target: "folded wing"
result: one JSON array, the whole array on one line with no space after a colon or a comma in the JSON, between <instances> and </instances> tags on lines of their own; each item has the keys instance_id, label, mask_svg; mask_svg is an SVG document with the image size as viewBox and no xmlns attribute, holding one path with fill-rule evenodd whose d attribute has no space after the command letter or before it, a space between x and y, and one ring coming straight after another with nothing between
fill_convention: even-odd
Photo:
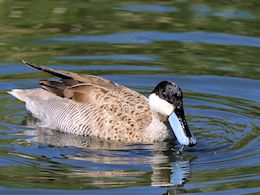
<instances>
[{"instance_id":1,"label":"folded wing","mask_svg":"<svg viewBox=\"0 0 260 195\"><path fill-rule=\"evenodd\" d=\"M84 75L66 71L57 70L49 68L23 61L24 64L28 65L37 69L51 74L60 78L60 81L44 80L40 81L40 83L44 89L58 96L69 99L75 102L86 104L95 105L97 109L102 109L106 111L108 117L115 123L118 121L123 128L134 128L135 126L139 129L143 129L150 124L151 120L151 113L148 101L146 97L130 89L112 82L111 81L97 76L89 75Z\"/></svg>"}]
</instances>

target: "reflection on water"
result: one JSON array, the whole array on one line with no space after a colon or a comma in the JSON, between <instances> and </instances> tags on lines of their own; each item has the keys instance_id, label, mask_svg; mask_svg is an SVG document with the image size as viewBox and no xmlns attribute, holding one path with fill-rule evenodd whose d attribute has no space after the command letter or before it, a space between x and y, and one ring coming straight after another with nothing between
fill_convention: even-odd
<instances>
[{"instance_id":1,"label":"reflection on water","mask_svg":"<svg viewBox=\"0 0 260 195\"><path fill-rule=\"evenodd\" d=\"M51 192L58 194L95 194L99 192L110 194L178 194L182 193L229 194L240 194L259 193L259 128L260 124L259 115L260 87L259 74L260 69L259 48L260 44L258 0L233 2L225 1L155 1L151 3L146 1L84 1L35 1L1 0L0 5L1 32L0 47L0 193L45 194ZM188 124L198 139L198 144L192 148L185 148L181 155L176 154L178 146L167 143L157 143L153 145L136 144L132 145L118 144L63 133L48 129L41 129L33 118L27 115L23 104L5 92L14 88L31 88L38 87L37 81L51 76L20 64L22 58L30 61L57 69L74 71L79 73L99 75L147 95L159 81L170 80L179 84L184 92L184 103Z\"/></svg>"},{"instance_id":2,"label":"reflection on water","mask_svg":"<svg viewBox=\"0 0 260 195\"><path fill-rule=\"evenodd\" d=\"M235 35L220 33L215 33L193 32L170 33L166 32L133 32L129 33L118 33L110 35L85 36L63 37L57 37L47 41L47 42L51 41L64 42L102 42L113 43L120 44L118 43L133 44L148 44L157 41L177 41L186 42L218 44L240 46L249 46L260 47L260 38L256 37L250 37Z\"/></svg>"},{"instance_id":3,"label":"reflection on water","mask_svg":"<svg viewBox=\"0 0 260 195\"><path fill-rule=\"evenodd\" d=\"M161 13L165 13L169 12L176 11L176 8L172 6L159 5L145 4L128 4L130 5L126 5L122 7L124 9L128 11L137 12L148 12Z\"/></svg>"},{"instance_id":4,"label":"reflection on water","mask_svg":"<svg viewBox=\"0 0 260 195\"><path fill-rule=\"evenodd\" d=\"M42 157L49 159L55 159L55 164L52 160L48 160L42 168L52 168L57 163L58 167L66 168L65 175L76 180L83 179L89 181L87 185L93 188L104 188L104 186L109 188L127 186L144 186L148 185L155 186L174 186L178 187L183 186L190 174L190 163L192 159L183 160L181 156L178 156L175 152L178 148L169 143L156 143L152 145L146 145L134 144L128 145L103 141L93 138L72 135L57 131L39 128L37 124L38 121L30 116L27 116L23 121L29 129L24 129L16 134L28 137L18 141L20 145L32 146L39 143L39 150L44 147L48 150L44 153L41 152L42 156L38 156L38 152L33 150L28 153L25 148L17 148L13 155L35 161L42 161ZM120 185L117 183L120 179ZM38 162L41 164L44 162Z\"/></svg>"},{"instance_id":5,"label":"reflection on water","mask_svg":"<svg viewBox=\"0 0 260 195\"><path fill-rule=\"evenodd\" d=\"M117 60L134 61L143 61L147 62L156 60L155 59L155 56L141 55L105 55L96 55L92 56L60 56L56 57L56 59L61 60Z\"/></svg>"},{"instance_id":6,"label":"reflection on water","mask_svg":"<svg viewBox=\"0 0 260 195\"><path fill-rule=\"evenodd\" d=\"M215 10L208 6L193 6L191 9L197 14L203 16L214 16L227 18L236 19L244 19L246 20L255 19L255 16L249 12L235 9L233 8L225 8L221 10L217 11L213 11Z\"/></svg>"}]
</instances>

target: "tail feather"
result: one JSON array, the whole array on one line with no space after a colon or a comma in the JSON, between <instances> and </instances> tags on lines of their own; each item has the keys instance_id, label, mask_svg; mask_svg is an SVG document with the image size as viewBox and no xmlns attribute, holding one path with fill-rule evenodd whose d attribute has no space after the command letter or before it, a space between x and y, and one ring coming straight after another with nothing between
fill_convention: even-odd
<instances>
[{"instance_id":1,"label":"tail feather","mask_svg":"<svg viewBox=\"0 0 260 195\"><path fill-rule=\"evenodd\" d=\"M40 83L42 86L42 88L57 95L61 97L65 97L64 96L63 90L64 91L66 87L63 82L59 81L43 80L41 80Z\"/></svg>"},{"instance_id":2,"label":"tail feather","mask_svg":"<svg viewBox=\"0 0 260 195\"><path fill-rule=\"evenodd\" d=\"M31 98L36 99L43 99L41 100L48 99L50 96L52 94L42 89L38 88L33 88L35 89L24 89L26 90L18 89L14 89L10 91L7 91L7 93L9 93L11 95L24 102L26 102L30 101Z\"/></svg>"},{"instance_id":3,"label":"tail feather","mask_svg":"<svg viewBox=\"0 0 260 195\"><path fill-rule=\"evenodd\" d=\"M17 89L13 89L15 90L8 91L6 92L13 96L22 101L25 102L26 97L26 93L25 92L24 94L25 90Z\"/></svg>"},{"instance_id":4,"label":"tail feather","mask_svg":"<svg viewBox=\"0 0 260 195\"><path fill-rule=\"evenodd\" d=\"M72 77L69 72L65 71L57 70L50 68L42 66L28 62L29 61L22 60L22 62L26 65L30 66L37 69L51 74L58 77L65 79L71 79Z\"/></svg>"},{"instance_id":5,"label":"tail feather","mask_svg":"<svg viewBox=\"0 0 260 195\"><path fill-rule=\"evenodd\" d=\"M69 86L80 83L86 83L99 85L105 87L116 87L116 85L112 82L109 80L104 79L100 77L92 75L83 75L76 73L68 71L61 70L57 70L43 66L42 66L28 62L29 61L22 60L22 62L26 65L30 66L39 70L49 73L62 79L63 83L69 85Z\"/></svg>"}]
</instances>

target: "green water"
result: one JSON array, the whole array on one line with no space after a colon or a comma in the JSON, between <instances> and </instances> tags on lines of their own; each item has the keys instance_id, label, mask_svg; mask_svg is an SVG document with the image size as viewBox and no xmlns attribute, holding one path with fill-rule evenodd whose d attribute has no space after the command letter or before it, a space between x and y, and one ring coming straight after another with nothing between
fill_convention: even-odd
<instances>
[{"instance_id":1,"label":"green water","mask_svg":"<svg viewBox=\"0 0 260 195\"><path fill-rule=\"evenodd\" d=\"M259 144L260 108L260 57L260 4L258 0L244 1L77 1L40 1L18 0L0 0L0 177L0 194L45 194L49 193L62 194L186 194L241 194L260 193L259 176L260 148ZM38 88L38 79L51 78L48 74L39 72L22 64L21 59L59 69L102 76L124 85L143 94L147 95L160 80L170 80L179 84L184 92L184 106L190 128L199 141L194 148L187 148L178 156L170 144L139 145L113 144L98 140L65 134L53 130L40 128L25 109L23 104L5 92L15 88Z\"/></svg>"}]
</instances>

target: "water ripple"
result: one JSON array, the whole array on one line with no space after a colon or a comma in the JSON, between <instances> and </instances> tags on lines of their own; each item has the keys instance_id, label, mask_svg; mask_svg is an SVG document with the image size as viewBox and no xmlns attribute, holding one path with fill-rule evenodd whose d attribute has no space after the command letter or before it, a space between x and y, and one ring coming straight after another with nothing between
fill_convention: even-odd
<instances>
[{"instance_id":1,"label":"water ripple","mask_svg":"<svg viewBox=\"0 0 260 195\"><path fill-rule=\"evenodd\" d=\"M118 33L107 35L85 36L60 37L53 38L44 42L48 43L53 42L93 42L125 44L147 44L158 41L175 41L195 43L217 44L226 45L239 46L243 46L260 47L260 38L256 37L243 36L239 35L235 35L223 33L196 32L163 32L149 31L145 32L140 32L122 33Z\"/></svg>"},{"instance_id":2,"label":"water ripple","mask_svg":"<svg viewBox=\"0 0 260 195\"><path fill-rule=\"evenodd\" d=\"M121 8L121 9L134 12L145 12L162 13L173 12L177 10L174 6L159 5L151 4L132 4L128 5L123 5Z\"/></svg>"},{"instance_id":3,"label":"water ripple","mask_svg":"<svg viewBox=\"0 0 260 195\"><path fill-rule=\"evenodd\" d=\"M151 62L159 58L157 56L147 55L126 55L120 54L122 55L117 54L119 55L92 55L86 56L88 55L80 56L59 56L55 57L55 59L62 60L116 60L133 61L138 61Z\"/></svg>"},{"instance_id":4,"label":"water ripple","mask_svg":"<svg viewBox=\"0 0 260 195\"><path fill-rule=\"evenodd\" d=\"M211 6L202 5L200 6L194 6L190 9L194 12L199 15L206 16L214 16L227 18L236 19L243 19L247 20L256 19L256 17L252 14L249 12L240 10L233 8L225 8L221 10L215 10L210 7Z\"/></svg>"},{"instance_id":5,"label":"water ripple","mask_svg":"<svg viewBox=\"0 0 260 195\"><path fill-rule=\"evenodd\" d=\"M260 85L260 81L251 79L239 78L230 77L214 76L178 76L168 75L162 74L164 75L148 75L150 76L144 75L109 75L104 77L115 81L122 84L127 85L127 83L131 83L135 86L140 86L140 85L148 87L149 86L154 86L158 83L163 80L171 80L181 85L181 87L185 89L193 92L195 88L197 92L205 94L212 94L229 97L232 97L240 99L250 100L254 102L260 102L260 91L255 91Z\"/></svg>"},{"instance_id":6,"label":"water ripple","mask_svg":"<svg viewBox=\"0 0 260 195\"><path fill-rule=\"evenodd\" d=\"M224 184L252 181L259 178L253 173L258 163L259 150L257 134L257 127L260 123L258 119L253 119L249 112L245 114L245 107L254 112L256 103L259 99L259 93L252 93L259 84L259 81L250 79L210 76L184 76L162 75L119 75L106 75L105 77L122 84L134 86L138 91L149 92L156 83L162 80L172 80L182 84L185 96L185 105L188 123L199 141L195 148L186 148L181 156L176 155L174 146L166 144L144 145L140 144L132 145L122 145L64 133L48 129L42 129L37 126L37 120L25 115L22 126L8 126L9 123L18 123L14 116L9 121L0 123L9 129L1 131L3 141L1 145L5 150L0 150L1 164L5 168L1 169L1 174L10 181L9 174L16 177L15 182L11 187L24 186L23 179L25 174L29 179L25 184L35 189L40 179L48 184L48 188L58 186L65 185L61 178L65 177L75 189L104 188L111 188L135 186L166 186L170 189L185 185L185 189L198 190L200 185L204 188L210 185L216 188ZM37 80L27 78L20 81L20 85L30 85ZM68 69L79 68L73 66L58 66L62 69ZM17 113L21 115L24 110L19 103ZM5 105L10 108L13 100ZM13 167L21 169L18 173ZM3 102L8 97L2 96ZM184 184L187 180L191 181L186 185ZM34 172L29 170L33 167ZM41 189L46 187L42 184ZM242 174L244 169L246 174Z\"/></svg>"}]
</instances>

